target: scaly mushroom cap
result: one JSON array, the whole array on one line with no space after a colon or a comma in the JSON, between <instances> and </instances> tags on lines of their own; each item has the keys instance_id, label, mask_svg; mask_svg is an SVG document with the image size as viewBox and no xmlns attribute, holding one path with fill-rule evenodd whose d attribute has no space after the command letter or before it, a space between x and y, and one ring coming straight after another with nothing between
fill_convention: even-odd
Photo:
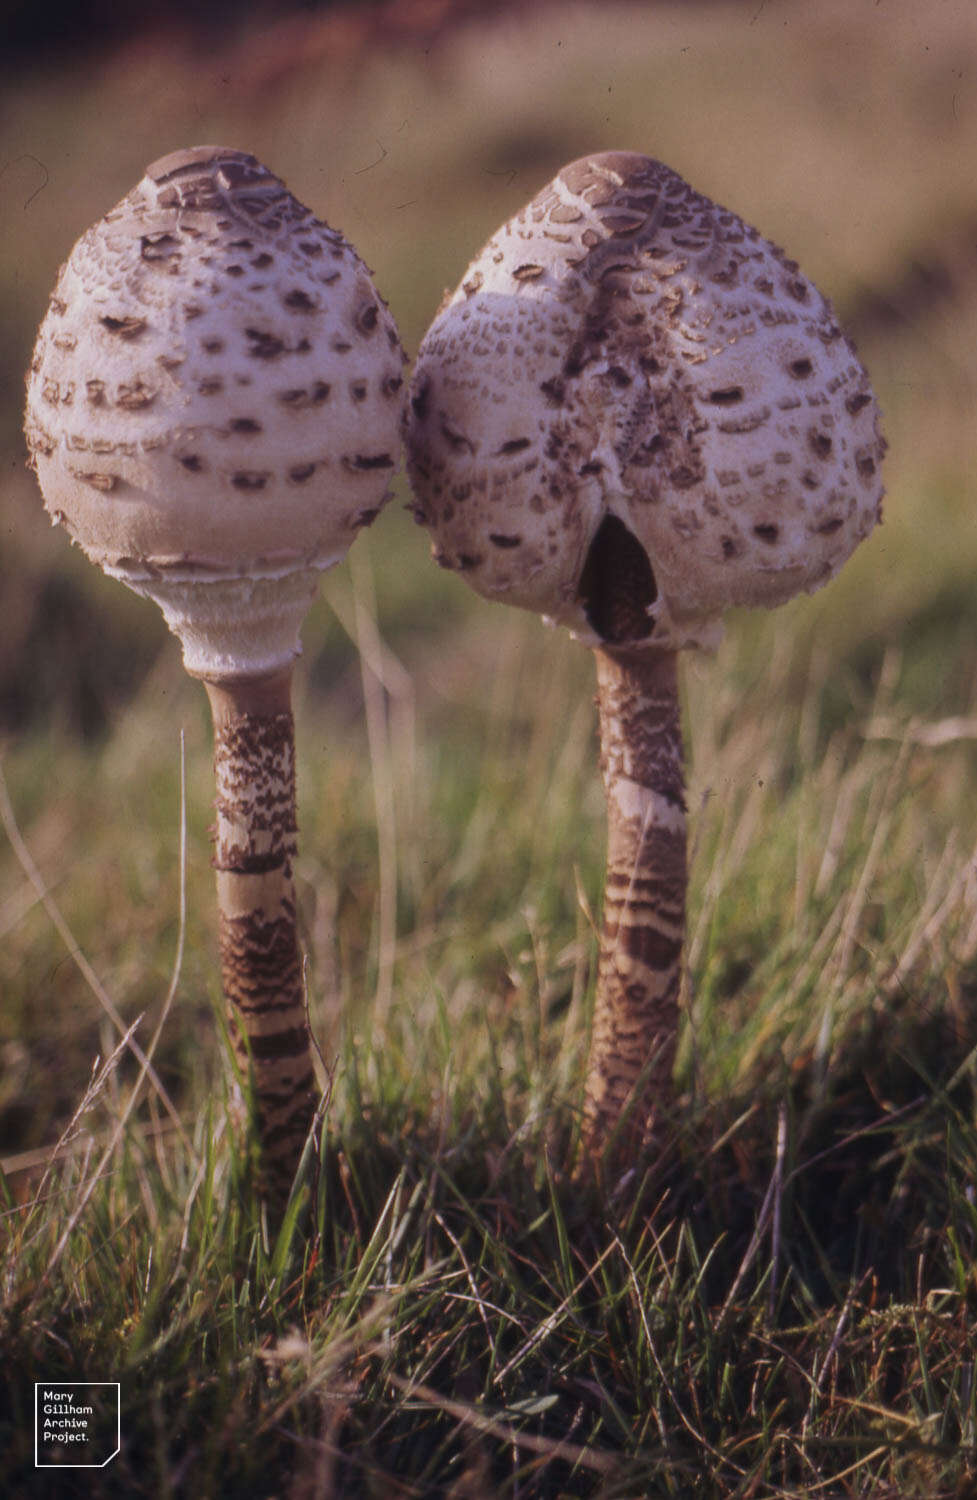
<instances>
[{"instance_id":1,"label":"scaly mushroom cap","mask_svg":"<svg viewBox=\"0 0 977 1500\"><path fill-rule=\"evenodd\" d=\"M29 377L25 433L48 511L104 570L156 600L182 642L187 668L203 676L249 676L282 665L298 653L298 628L322 570L343 557L358 529L370 522L386 500L399 449L404 359L396 327L366 268L344 237L313 216L251 155L212 146L177 152L153 164L137 187L77 242L61 272L41 328Z\"/></svg>"},{"instance_id":2,"label":"scaly mushroom cap","mask_svg":"<svg viewBox=\"0 0 977 1500\"><path fill-rule=\"evenodd\" d=\"M418 353L407 420L408 470L416 498L415 515L434 535L436 560L461 572L480 593L549 615L588 644L630 641L671 648L715 641L718 617L730 605L773 605L827 582L880 518L883 441L869 379L824 297L775 246L656 160L618 152L590 156L570 164L487 243L431 326Z\"/></svg>"}]
</instances>

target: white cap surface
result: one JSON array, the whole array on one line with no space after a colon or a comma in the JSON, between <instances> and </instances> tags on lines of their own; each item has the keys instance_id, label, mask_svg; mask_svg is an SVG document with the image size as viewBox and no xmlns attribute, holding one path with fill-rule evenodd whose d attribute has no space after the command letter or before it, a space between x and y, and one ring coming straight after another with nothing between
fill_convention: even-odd
<instances>
[{"instance_id":1,"label":"white cap surface","mask_svg":"<svg viewBox=\"0 0 977 1500\"><path fill-rule=\"evenodd\" d=\"M157 600L183 644L187 668L203 676L254 675L284 664L298 653L298 627L315 591L318 572L342 558L359 528L369 523L384 503L399 454L403 355L394 321L352 246L294 199L280 180L245 153L215 146L177 152L153 164L136 188L78 241L60 275L38 338L28 382L26 434L47 509L103 569Z\"/></svg>"},{"instance_id":2,"label":"white cap surface","mask_svg":"<svg viewBox=\"0 0 977 1500\"><path fill-rule=\"evenodd\" d=\"M590 644L627 641L671 648L714 641L720 614L732 605L773 605L827 582L880 518L883 441L868 377L824 297L774 245L655 160L617 151L572 162L488 242L435 319L418 352L408 413L408 468L416 499L415 516L433 532L435 556L484 595L544 613Z\"/></svg>"}]
</instances>

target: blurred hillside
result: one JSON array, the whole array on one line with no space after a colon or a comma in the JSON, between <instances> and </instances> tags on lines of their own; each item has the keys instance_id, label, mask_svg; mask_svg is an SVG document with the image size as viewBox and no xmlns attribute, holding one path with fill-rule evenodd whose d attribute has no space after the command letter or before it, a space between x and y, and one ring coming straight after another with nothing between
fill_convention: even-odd
<instances>
[{"instance_id":1,"label":"blurred hillside","mask_svg":"<svg viewBox=\"0 0 977 1500\"><path fill-rule=\"evenodd\" d=\"M0 244L0 446L5 476L0 553L0 728L18 732L53 722L86 735L101 733L163 649L177 657L152 609L101 578L47 525L32 477L24 471L20 427L24 369L58 268L77 236L137 182L147 162L181 145L215 141L251 150L285 178L294 192L347 234L370 264L413 352L442 295L484 239L565 161L589 149L625 146L660 157L785 246L830 294L856 335L882 397L889 441L887 525L836 593L832 621L870 577L859 625L885 633L917 609L958 620L958 600L977 563L977 543L967 493L977 427L977 8L966 0L938 0L924 9L910 0L716 1L709 3L497 5L430 0L316 6L236 5L141 7L139 29L106 0L66 8L18 8L11 27L14 43L46 27L43 47L9 52L1 120L5 231ZM464 613L463 589L430 569L425 540L391 507L370 537L373 556L398 558L380 605L405 647L438 633L429 602ZM311 674L328 633L323 605L305 635Z\"/></svg>"},{"instance_id":2,"label":"blurred hillside","mask_svg":"<svg viewBox=\"0 0 977 1500\"><path fill-rule=\"evenodd\" d=\"M191 48L212 46L295 19L300 23L314 20L319 30L331 30L335 42L348 49L349 39L386 35L387 42L424 33L437 34L471 16L496 14L513 0L143 0L138 9L110 0L48 0L42 7L14 0L6 23L0 68L34 64L42 54L48 61L72 54L104 51L132 38L153 39L169 35Z\"/></svg>"}]
</instances>

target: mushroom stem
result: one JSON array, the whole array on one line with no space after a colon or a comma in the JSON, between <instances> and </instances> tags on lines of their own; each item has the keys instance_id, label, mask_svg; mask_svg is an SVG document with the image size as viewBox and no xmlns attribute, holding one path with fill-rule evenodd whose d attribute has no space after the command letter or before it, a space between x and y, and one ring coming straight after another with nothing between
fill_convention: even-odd
<instances>
[{"instance_id":1,"label":"mushroom stem","mask_svg":"<svg viewBox=\"0 0 977 1500\"><path fill-rule=\"evenodd\" d=\"M596 1165L629 1110L617 1147L629 1150L647 1142L654 1133L657 1105L669 1093L675 1052L687 888L685 799L676 653L670 649L596 648L602 774L607 798L608 842L604 913L579 1162L581 1170Z\"/></svg>"},{"instance_id":2,"label":"mushroom stem","mask_svg":"<svg viewBox=\"0 0 977 1500\"><path fill-rule=\"evenodd\" d=\"M234 1042L244 1078L250 1078L261 1160L260 1185L269 1200L285 1202L316 1109L316 1091L297 930L293 866L297 849L294 724L290 704L291 667L264 677L205 682L213 716L217 819L214 837L222 979Z\"/></svg>"}]
</instances>

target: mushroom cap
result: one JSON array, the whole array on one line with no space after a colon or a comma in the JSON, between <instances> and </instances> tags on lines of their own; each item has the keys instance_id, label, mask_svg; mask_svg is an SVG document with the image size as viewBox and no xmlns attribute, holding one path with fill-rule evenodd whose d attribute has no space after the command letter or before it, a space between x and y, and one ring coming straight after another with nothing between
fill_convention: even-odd
<instances>
[{"instance_id":1,"label":"mushroom cap","mask_svg":"<svg viewBox=\"0 0 977 1500\"><path fill-rule=\"evenodd\" d=\"M157 600L183 643L187 668L205 676L249 676L284 664L298 653L298 626L314 593L319 572L343 557L359 528L370 523L385 502L399 452L404 358L395 323L363 263L342 235L315 217L252 155L218 146L174 152L151 165L137 187L77 242L61 271L38 337L27 385L26 435L48 511L104 570Z\"/></svg>"},{"instance_id":2,"label":"mushroom cap","mask_svg":"<svg viewBox=\"0 0 977 1500\"><path fill-rule=\"evenodd\" d=\"M433 532L435 560L461 572L479 593L544 613L591 646L611 642L672 648L714 643L721 613L734 605L773 605L826 583L880 518L883 440L869 379L827 301L782 251L659 162L633 153L610 152L573 161L485 245L428 330L417 357L407 417L407 455L416 518Z\"/></svg>"}]
</instances>

